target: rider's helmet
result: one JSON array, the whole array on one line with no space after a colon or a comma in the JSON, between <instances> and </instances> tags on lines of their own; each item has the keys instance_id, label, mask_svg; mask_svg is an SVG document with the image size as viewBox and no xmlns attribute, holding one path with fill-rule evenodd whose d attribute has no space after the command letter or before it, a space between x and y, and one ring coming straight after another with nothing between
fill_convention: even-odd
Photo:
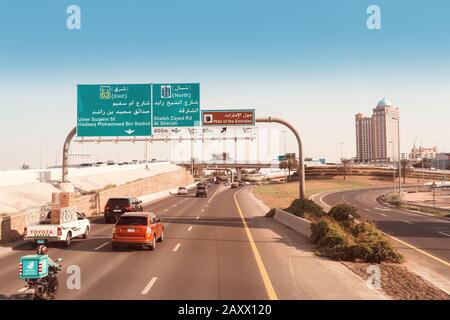
<instances>
[{"instance_id":1,"label":"rider's helmet","mask_svg":"<svg viewBox=\"0 0 450 320\"><path fill-rule=\"evenodd\" d=\"M44 245L39 245L37 248L37 254L40 255L47 255L48 251L47 247Z\"/></svg>"}]
</instances>

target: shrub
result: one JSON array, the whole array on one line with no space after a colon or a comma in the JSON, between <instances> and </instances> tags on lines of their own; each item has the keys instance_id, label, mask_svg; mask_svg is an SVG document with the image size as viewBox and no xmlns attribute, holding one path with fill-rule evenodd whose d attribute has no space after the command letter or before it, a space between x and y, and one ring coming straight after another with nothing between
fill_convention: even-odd
<instances>
[{"instance_id":1,"label":"shrub","mask_svg":"<svg viewBox=\"0 0 450 320\"><path fill-rule=\"evenodd\" d=\"M309 215L313 217L322 217L326 215L322 208L313 201L308 199L303 200L297 199L291 203L291 205L284 211L286 211L292 214L300 217L304 217L305 215Z\"/></svg>"},{"instance_id":2,"label":"shrub","mask_svg":"<svg viewBox=\"0 0 450 320\"><path fill-rule=\"evenodd\" d=\"M387 195L385 195L383 200L388 203L392 205L399 206L403 203L402 202L398 194L395 194L391 193Z\"/></svg>"},{"instance_id":3,"label":"shrub","mask_svg":"<svg viewBox=\"0 0 450 320\"><path fill-rule=\"evenodd\" d=\"M358 224L352 224L349 228L342 225L331 217L323 218L311 224L311 228L312 232L311 237L312 242L318 245L318 249L321 254L332 259L352 261L356 259L360 259L370 263L379 263L384 262L399 263L404 261L403 256L388 242L380 231L372 224L367 222L363 222Z\"/></svg>"},{"instance_id":4,"label":"shrub","mask_svg":"<svg viewBox=\"0 0 450 320\"><path fill-rule=\"evenodd\" d=\"M356 207L351 206L346 204L340 204L335 206L329 211L328 215L340 223L347 222L356 218L360 217L357 211Z\"/></svg>"},{"instance_id":5,"label":"shrub","mask_svg":"<svg viewBox=\"0 0 450 320\"><path fill-rule=\"evenodd\" d=\"M274 217L275 213L275 209L269 209L271 210L267 212L265 216L270 218Z\"/></svg>"},{"instance_id":6,"label":"shrub","mask_svg":"<svg viewBox=\"0 0 450 320\"><path fill-rule=\"evenodd\" d=\"M340 246L347 246L353 243L351 238L339 224L331 220L327 219L321 219L320 221L311 224L311 229L312 233L311 237L312 241L322 248L332 248Z\"/></svg>"}]
</instances>

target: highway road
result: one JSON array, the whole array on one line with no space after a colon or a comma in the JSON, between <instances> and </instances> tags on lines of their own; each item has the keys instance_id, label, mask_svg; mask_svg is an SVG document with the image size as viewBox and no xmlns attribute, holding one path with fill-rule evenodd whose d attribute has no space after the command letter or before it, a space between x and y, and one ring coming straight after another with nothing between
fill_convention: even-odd
<instances>
[{"instance_id":1,"label":"highway road","mask_svg":"<svg viewBox=\"0 0 450 320\"><path fill-rule=\"evenodd\" d=\"M75 240L69 249L49 245L49 255L55 259L62 256L64 269L59 275L60 287L57 299L234 299L238 300L261 299L381 299L385 298L379 291L370 288L340 263L317 257L307 239L271 219L264 217L264 210L249 191L251 187L231 189L222 185L213 185L207 198L195 198L191 192L188 196L172 196L148 205L144 209L159 214L166 226L165 240L152 251L133 249L113 252L110 241L113 224L103 224L102 219L93 220L90 238L86 240ZM19 256L34 253L28 246L23 246L0 257L0 298L13 299L23 298L22 289L25 283L18 278ZM65 284L69 276L66 272L73 264L81 269L81 289L68 289Z\"/></svg>"},{"instance_id":2,"label":"highway road","mask_svg":"<svg viewBox=\"0 0 450 320\"><path fill-rule=\"evenodd\" d=\"M383 231L393 237L394 243L406 257L412 267L422 275L449 292L450 288L450 220L445 218L440 218L425 214L414 213L409 211L385 206L379 203L376 199L380 196L391 190L390 188L374 188L368 189L351 190L319 195L314 200L328 207L341 203L347 203L353 205L358 208L358 212L362 218L372 221Z\"/></svg>"}]
</instances>

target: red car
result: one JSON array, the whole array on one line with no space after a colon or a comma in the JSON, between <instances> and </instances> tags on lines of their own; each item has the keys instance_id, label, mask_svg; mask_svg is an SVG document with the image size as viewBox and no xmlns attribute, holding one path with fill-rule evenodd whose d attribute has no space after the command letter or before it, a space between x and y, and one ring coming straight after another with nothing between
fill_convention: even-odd
<instances>
[{"instance_id":1,"label":"red car","mask_svg":"<svg viewBox=\"0 0 450 320\"><path fill-rule=\"evenodd\" d=\"M164 239L164 225L159 218L154 213L144 212L133 212L131 213L126 213L120 216L113 229L112 238L112 246L113 250L117 250L123 246L138 246L152 250L156 249L156 242L162 242Z\"/></svg>"}]
</instances>

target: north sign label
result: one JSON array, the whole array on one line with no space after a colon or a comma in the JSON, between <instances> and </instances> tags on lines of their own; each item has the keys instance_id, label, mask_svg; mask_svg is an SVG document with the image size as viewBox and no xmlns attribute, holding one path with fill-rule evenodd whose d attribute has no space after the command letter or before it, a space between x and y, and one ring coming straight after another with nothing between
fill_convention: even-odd
<instances>
[{"instance_id":1,"label":"north sign label","mask_svg":"<svg viewBox=\"0 0 450 320\"><path fill-rule=\"evenodd\" d=\"M179 83L175 84L152 84L153 102L153 127L192 127L200 125L200 83Z\"/></svg>"}]
</instances>

